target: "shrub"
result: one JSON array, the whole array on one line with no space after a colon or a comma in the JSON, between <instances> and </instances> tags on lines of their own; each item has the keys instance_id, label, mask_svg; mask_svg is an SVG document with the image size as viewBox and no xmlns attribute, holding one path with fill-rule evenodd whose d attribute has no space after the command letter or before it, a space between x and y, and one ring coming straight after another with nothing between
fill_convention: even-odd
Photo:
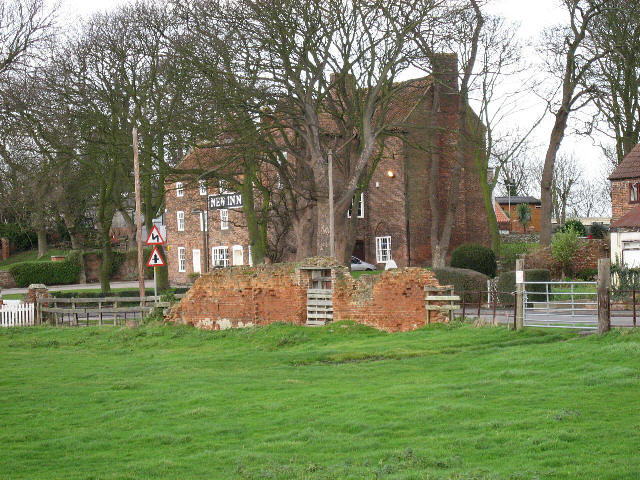
<instances>
[{"instance_id":1,"label":"shrub","mask_svg":"<svg viewBox=\"0 0 640 480\"><path fill-rule=\"evenodd\" d=\"M454 249L451 259L451 267L474 270L490 277L495 277L497 266L495 254L492 250L482 245L476 244L464 244Z\"/></svg>"},{"instance_id":2,"label":"shrub","mask_svg":"<svg viewBox=\"0 0 640 480\"><path fill-rule=\"evenodd\" d=\"M611 265L612 284L613 296L619 298L629 295L629 291L634 290L640 290L640 269L636 268L630 268L623 264L617 262Z\"/></svg>"},{"instance_id":3,"label":"shrub","mask_svg":"<svg viewBox=\"0 0 640 480\"><path fill-rule=\"evenodd\" d=\"M520 242L508 243L502 242L500 249L500 256L501 270L514 270L516 260L520 255L529 253L540 244L536 243Z\"/></svg>"},{"instance_id":4,"label":"shrub","mask_svg":"<svg viewBox=\"0 0 640 480\"><path fill-rule=\"evenodd\" d=\"M568 232L572 230L576 232L577 236L582 237L586 236L586 229L584 225L580 220L576 219L568 219L564 224L560 230L560 232L564 233Z\"/></svg>"},{"instance_id":5,"label":"shrub","mask_svg":"<svg viewBox=\"0 0 640 480\"><path fill-rule=\"evenodd\" d=\"M599 239L603 239L606 234L608 231L607 227L606 227L601 223L596 222L591 225L590 230L590 234L595 238Z\"/></svg>"},{"instance_id":6,"label":"shrub","mask_svg":"<svg viewBox=\"0 0 640 480\"><path fill-rule=\"evenodd\" d=\"M72 259L59 262L27 262L17 263L9 266L9 271L13 277L18 287L26 287L31 284L36 283L42 283L47 285L71 284L76 282L80 273L80 264Z\"/></svg>"},{"instance_id":7,"label":"shrub","mask_svg":"<svg viewBox=\"0 0 640 480\"><path fill-rule=\"evenodd\" d=\"M488 277L482 273L473 270L460 268L446 267L445 268L433 269L433 271L441 285L452 285L456 294L461 296L464 295L465 302L477 302L479 293L487 290L487 283Z\"/></svg>"},{"instance_id":8,"label":"shrub","mask_svg":"<svg viewBox=\"0 0 640 480\"><path fill-rule=\"evenodd\" d=\"M584 281L593 281L597 279L598 269L596 268L586 268L582 270L581 270L576 273L576 277L581 280Z\"/></svg>"},{"instance_id":9,"label":"shrub","mask_svg":"<svg viewBox=\"0 0 640 480\"><path fill-rule=\"evenodd\" d=\"M562 276L565 277L565 272L570 266L570 264L578 249L580 240L579 237L578 232L572 229L567 229L569 230L556 233L553 238L551 247L552 257L562 265Z\"/></svg>"},{"instance_id":10,"label":"shrub","mask_svg":"<svg viewBox=\"0 0 640 480\"><path fill-rule=\"evenodd\" d=\"M515 292L516 287L515 279L516 275L515 271L505 272L499 276L496 287L498 292ZM551 275L549 270L545 269L529 269L525 271L525 281L536 282L546 282L551 281ZM532 292L546 292L546 288L544 285L527 285L527 291ZM514 296L502 293L499 296L500 302L504 304L512 304ZM529 300L534 301L542 301L546 299L546 293L541 294L543 295L533 294L529 295Z\"/></svg>"}]
</instances>

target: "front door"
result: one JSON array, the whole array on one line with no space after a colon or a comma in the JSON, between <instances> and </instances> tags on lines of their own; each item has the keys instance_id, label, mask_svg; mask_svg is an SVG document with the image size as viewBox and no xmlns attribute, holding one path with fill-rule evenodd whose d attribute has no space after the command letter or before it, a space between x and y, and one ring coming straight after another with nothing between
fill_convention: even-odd
<instances>
[{"instance_id":1,"label":"front door","mask_svg":"<svg viewBox=\"0 0 640 480\"><path fill-rule=\"evenodd\" d=\"M365 255L364 240L356 240L353 251L352 256L356 257L361 260L365 260L366 262Z\"/></svg>"},{"instance_id":2,"label":"front door","mask_svg":"<svg viewBox=\"0 0 640 480\"><path fill-rule=\"evenodd\" d=\"M201 273L201 265L200 250L195 248L192 252L193 262L193 272L196 273Z\"/></svg>"}]
</instances>

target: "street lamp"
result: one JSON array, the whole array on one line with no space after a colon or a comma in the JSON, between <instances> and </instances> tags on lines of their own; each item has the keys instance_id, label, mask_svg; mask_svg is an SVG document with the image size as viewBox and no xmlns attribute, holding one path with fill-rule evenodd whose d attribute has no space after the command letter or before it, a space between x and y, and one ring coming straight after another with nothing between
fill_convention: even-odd
<instances>
[{"instance_id":1,"label":"street lamp","mask_svg":"<svg viewBox=\"0 0 640 480\"><path fill-rule=\"evenodd\" d=\"M194 209L191 212L192 215L199 215L202 228L202 240L204 251L204 268L203 273L208 272L208 268L209 264L208 259L208 214L208 210Z\"/></svg>"}]
</instances>

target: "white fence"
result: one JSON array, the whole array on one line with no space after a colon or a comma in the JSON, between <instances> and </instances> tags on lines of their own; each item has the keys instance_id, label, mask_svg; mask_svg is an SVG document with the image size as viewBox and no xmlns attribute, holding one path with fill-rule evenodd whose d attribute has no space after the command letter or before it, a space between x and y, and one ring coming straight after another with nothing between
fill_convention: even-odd
<instances>
[{"instance_id":1,"label":"white fence","mask_svg":"<svg viewBox=\"0 0 640 480\"><path fill-rule=\"evenodd\" d=\"M0 327L7 327L30 326L34 325L35 316L34 313L34 303L23 303L3 303L0 307Z\"/></svg>"}]
</instances>

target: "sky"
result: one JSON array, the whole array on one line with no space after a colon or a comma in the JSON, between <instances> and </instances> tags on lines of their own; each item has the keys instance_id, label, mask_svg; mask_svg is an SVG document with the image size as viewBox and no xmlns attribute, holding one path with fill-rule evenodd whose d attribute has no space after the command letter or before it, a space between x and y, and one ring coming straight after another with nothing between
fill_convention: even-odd
<instances>
[{"instance_id":1,"label":"sky","mask_svg":"<svg viewBox=\"0 0 640 480\"><path fill-rule=\"evenodd\" d=\"M535 43L544 29L562 22L567 15L559 4L559 0L491 0L488 12L503 16L510 22L519 23L518 35L521 40L530 40L533 45L526 53L528 60L534 64L541 61ZM573 154L587 178L603 177L606 164L600 148L592 139L573 134L568 130L559 153ZM62 0L60 14L63 24L73 25L79 17L88 16L97 11L108 10L128 2L128 0ZM544 110L545 103L536 93L532 93L523 99L523 108L510 119L510 123L519 126L527 131ZM553 123L553 116L548 113L530 138L533 160L542 162L546 151L546 146ZM539 196L539 192L531 191L532 195Z\"/></svg>"}]
</instances>

